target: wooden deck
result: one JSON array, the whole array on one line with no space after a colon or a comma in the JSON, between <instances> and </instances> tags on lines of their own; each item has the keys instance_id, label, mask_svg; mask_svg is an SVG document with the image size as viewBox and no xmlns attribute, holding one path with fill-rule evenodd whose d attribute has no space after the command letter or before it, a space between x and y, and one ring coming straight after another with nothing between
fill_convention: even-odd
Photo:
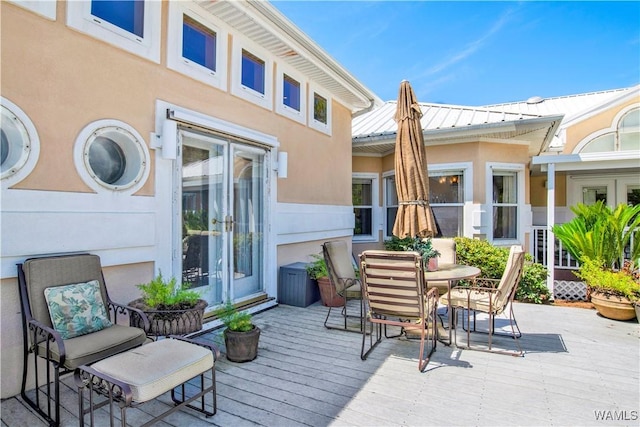
<instances>
[{"instance_id":1,"label":"wooden deck","mask_svg":"<svg viewBox=\"0 0 640 427\"><path fill-rule=\"evenodd\" d=\"M228 362L223 355L217 364L218 414L208 419L190 410L178 411L159 426L319 426L338 425L361 426L427 426L431 425L494 426L498 425L639 426L640 406L640 341L639 326L636 321L620 322L602 318L592 310L574 308L517 304L514 309L523 333L521 342L527 354L520 358L439 345L426 371L421 374L417 368L418 343L404 339L383 340L366 361L360 360L361 335L325 329L322 325L327 308L315 303L307 309L282 305L254 316L262 331L258 359L242 364ZM9 427L40 426L45 424L17 397L1 401L1 425ZM139 425L171 405L168 394L126 413L131 426ZM77 426L77 396L72 377L66 377L62 400L64 405L62 426ZM197 339L220 343L219 331L202 334ZM98 418L98 425L108 425L108 415L103 411ZM501 344L513 345L509 338Z\"/></svg>"}]
</instances>

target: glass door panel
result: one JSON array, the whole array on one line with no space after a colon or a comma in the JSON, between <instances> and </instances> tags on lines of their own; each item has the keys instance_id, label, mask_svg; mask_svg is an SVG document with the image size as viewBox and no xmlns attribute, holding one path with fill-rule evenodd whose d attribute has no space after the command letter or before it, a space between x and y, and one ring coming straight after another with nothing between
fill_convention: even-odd
<instances>
[{"instance_id":1,"label":"glass door panel","mask_svg":"<svg viewBox=\"0 0 640 427\"><path fill-rule=\"evenodd\" d=\"M232 149L232 168L233 172L232 187L233 225L232 253L233 267L233 295L234 299L246 298L263 290L264 229L266 172L265 165L265 150L233 144Z\"/></svg>"}]
</instances>

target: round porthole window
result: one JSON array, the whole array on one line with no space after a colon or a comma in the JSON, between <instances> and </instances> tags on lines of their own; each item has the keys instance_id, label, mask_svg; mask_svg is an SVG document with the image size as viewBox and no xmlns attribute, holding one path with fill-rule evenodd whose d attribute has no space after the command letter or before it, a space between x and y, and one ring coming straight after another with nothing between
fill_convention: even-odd
<instances>
[{"instance_id":1,"label":"round porthole window","mask_svg":"<svg viewBox=\"0 0 640 427\"><path fill-rule=\"evenodd\" d=\"M105 126L106 122L112 123L115 121L102 121L89 126L80 135L89 134L82 148L82 154L84 166L91 179L101 187L119 191L135 187L147 177L147 162L148 154L142 140L132 128L122 125L109 125Z\"/></svg>"},{"instance_id":2,"label":"round porthole window","mask_svg":"<svg viewBox=\"0 0 640 427\"><path fill-rule=\"evenodd\" d=\"M1 175L1 180L14 175L23 168L29 158L31 150L31 145L29 135L25 126L19 118L3 105L2 106L0 132L0 157L1 161L0 165Z\"/></svg>"}]
</instances>

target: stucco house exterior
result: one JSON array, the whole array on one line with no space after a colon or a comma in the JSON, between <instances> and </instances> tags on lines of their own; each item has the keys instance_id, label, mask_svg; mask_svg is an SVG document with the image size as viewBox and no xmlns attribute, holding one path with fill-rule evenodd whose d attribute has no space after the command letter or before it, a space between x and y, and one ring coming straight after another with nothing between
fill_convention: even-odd
<instances>
[{"instance_id":1,"label":"stucco house exterior","mask_svg":"<svg viewBox=\"0 0 640 427\"><path fill-rule=\"evenodd\" d=\"M351 177L351 115L383 103L268 2L210 1L79 2L75 1L1 2L2 149L1 240L1 358L2 397L18 394L22 364L22 341L16 265L31 256L80 252L99 254L112 300L126 303L140 295L135 285L149 281L157 272L186 281L209 302L209 313L228 299L257 311L277 304L277 267L310 258L326 239L352 239L353 215L349 185Z\"/></svg>"},{"instance_id":2,"label":"stucco house exterior","mask_svg":"<svg viewBox=\"0 0 640 427\"><path fill-rule=\"evenodd\" d=\"M459 236L487 239L497 245L521 244L550 269L550 277L569 280L572 275L562 275L562 269L575 269L576 263L552 241L548 225L566 222L572 218L570 207L579 202L588 204L603 199L612 207L620 203L640 204L640 86L544 99L536 96L521 102L475 107L421 102L423 128L430 180L431 204L442 235L446 237ZM397 206L394 181L395 101L389 101L379 108L356 117L353 122L353 175L352 184L356 226L354 230L354 251L381 246L384 239L390 237ZM553 288L554 280L549 280L549 286Z\"/></svg>"}]
</instances>

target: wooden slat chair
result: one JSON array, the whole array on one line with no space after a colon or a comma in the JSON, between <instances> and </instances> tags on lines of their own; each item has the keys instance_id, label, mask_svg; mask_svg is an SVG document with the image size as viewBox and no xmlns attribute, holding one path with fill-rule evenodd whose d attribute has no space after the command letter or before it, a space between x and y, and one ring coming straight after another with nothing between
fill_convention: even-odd
<instances>
[{"instance_id":1,"label":"wooden slat chair","mask_svg":"<svg viewBox=\"0 0 640 427\"><path fill-rule=\"evenodd\" d=\"M364 326L361 356L363 361L381 340L383 325L385 337L390 338L387 334L387 326L396 326L401 328L401 333L416 335L420 337L418 368L421 372L425 369L436 346L437 335L435 323L438 294L436 288L425 290L423 263L420 254L415 252L385 251L367 250L360 255L360 266L364 301L366 313L365 323L369 323L369 330ZM429 348L425 356L425 347L427 343ZM365 346L369 335L369 347ZM375 324L375 340L373 334Z\"/></svg>"},{"instance_id":2,"label":"wooden slat chair","mask_svg":"<svg viewBox=\"0 0 640 427\"><path fill-rule=\"evenodd\" d=\"M362 300L361 284L360 280L356 277L356 271L352 262L352 254L349 253L346 242L337 240L323 243L323 255L327 268L333 291L337 296L343 300L341 311L343 326L339 327L333 326L329 324L332 308L330 305L324 324L327 329L336 329L359 333L362 329L362 319L363 313L361 300ZM360 311L359 315L352 315L348 313L348 300L360 300ZM348 326L348 318L357 318L360 326L356 329Z\"/></svg>"},{"instance_id":3,"label":"wooden slat chair","mask_svg":"<svg viewBox=\"0 0 640 427\"><path fill-rule=\"evenodd\" d=\"M488 333L488 351L516 356L520 356L524 354L519 342L521 333L516 321L512 304L523 273L525 254L523 248L518 245L512 245L510 250L506 266L501 279L477 278L474 286L456 286L451 291L451 306L454 310L454 331L457 346L457 338L455 322L456 317L456 311L465 310L467 322L465 329L467 333L467 348L477 350L484 350L482 347L471 347L471 332L484 332L476 330L476 313L484 313L488 315L489 330L483 333ZM495 332L495 317L507 311L511 333L504 334L514 339L518 351L492 350L492 337L499 334ZM445 294L440 299L440 303L446 305L449 297ZM473 327L470 323L473 316Z\"/></svg>"},{"instance_id":4,"label":"wooden slat chair","mask_svg":"<svg viewBox=\"0 0 640 427\"><path fill-rule=\"evenodd\" d=\"M74 255L33 258L17 265L23 324L24 358L21 391L21 397L51 425L60 425L60 376L72 372L81 365L86 365L141 345L148 340L145 331L150 328L146 316L139 310L111 301L106 288L99 257L91 254ZM117 315L127 315L131 312L140 317L145 329L116 324ZM35 398L30 398L26 391L27 379L30 365L35 379ZM41 389L38 358L45 359L46 385ZM31 354L35 355L30 363L29 359ZM50 313L51 306L55 327ZM51 388L53 381L53 395Z\"/></svg>"}]
</instances>

